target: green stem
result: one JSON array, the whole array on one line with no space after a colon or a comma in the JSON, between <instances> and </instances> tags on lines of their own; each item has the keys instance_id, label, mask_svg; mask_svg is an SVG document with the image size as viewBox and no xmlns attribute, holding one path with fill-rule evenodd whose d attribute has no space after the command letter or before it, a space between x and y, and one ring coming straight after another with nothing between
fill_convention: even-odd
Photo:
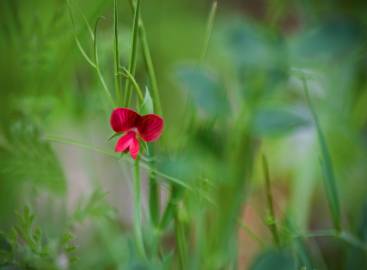
<instances>
[{"instance_id":1,"label":"green stem","mask_svg":"<svg viewBox=\"0 0 367 270\"><path fill-rule=\"evenodd\" d=\"M348 232L344 231L340 231L331 229L329 230L323 230L304 233L305 234L296 235L295 238L309 238L330 237L334 237L344 241L352 246L356 247L367 252L367 244L358 239L354 236Z\"/></svg>"},{"instance_id":2,"label":"green stem","mask_svg":"<svg viewBox=\"0 0 367 270\"><path fill-rule=\"evenodd\" d=\"M176 185L171 185L171 190L170 197L168 201L161 219L159 226L159 230L163 230L169 223L171 221L174 214L174 211L176 207L178 199L180 194L179 189Z\"/></svg>"},{"instance_id":3,"label":"green stem","mask_svg":"<svg viewBox=\"0 0 367 270\"><path fill-rule=\"evenodd\" d=\"M142 20L140 20L139 23L139 31L141 44L143 52L144 59L146 67L151 84L152 94L153 104L154 108L154 112L158 114L162 114L162 110L160 100L156 75L153 63L151 56L150 50L146 36L146 32Z\"/></svg>"},{"instance_id":4,"label":"green stem","mask_svg":"<svg viewBox=\"0 0 367 270\"><path fill-rule=\"evenodd\" d=\"M142 214L141 208L142 210L141 191L140 169L139 164L139 157L135 160L134 165L133 183L134 195L134 229L135 239L138 251L140 255L144 258L146 257L145 252L142 231L142 217L141 212Z\"/></svg>"},{"instance_id":5,"label":"green stem","mask_svg":"<svg viewBox=\"0 0 367 270\"><path fill-rule=\"evenodd\" d=\"M302 77L303 87L305 94L308 106L311 112L316 128L318 137L319 145L321 152L321 163L322 169L324 176L323 178L324 182L324 187L326 194L328 203L335 229L338 231L341 231L341 213L340 206L339 197L333 165L330 153L327 144L318 116L314 107L311 101L311 96L310 98L307 82L304 74Z\"/></svg>"},{"instance_id":6,"label":"green stem","mask_svg":"<svg viewBox=\"0 0 367 270\"><path fill-rule=\"evenodd\" d=\"M137 51L138 33L138 26L140 10L140 0L137 0L134 12L134 17L132 33L132 43L131 52L130 56L128 69L129 73L133 75L134 77L136 66ZM130 103L131 95L130 81L126 79L125 85L124 106L128 107Z\"/></svg>"},{"instance_id":7,"label":"green stem","mask_svg":"<svg viewBox=\"0 0 367 270\"><path fill-rule=\"evenodd\" d=\"M140 102L142 103L144 99L143 93L141 89L133 76L127 69L123 68L123 72L120 72L118 73L126 77L132 84L134 88L135 89L138 96Z\"/></svg>"},{"instance_id":8,"label":"green stem","mask_svg":"<svg viewBox=\"0 0 367 270\"><path fill-rule=\"evenodd\" d=\"M272 195L270 178L268 164L267 160L265 155L262 156L263 165L263 169L265 180L265 184L267 201L269 213L270 221L266 223L268 225L273 237L274 242L278 247L280 244L280 240L277 227L276 220L273 203L273 199Z\"/></svg>"},{"instance_id":9,"label":"green stem","mask_svg":"<svg viewBox=\"0 0 367 270\"><path fill-rule=\"evenodd\" d=\"M149 175L149 202L150 218L154 226L157 227L159 222L160 208L160 192L156 177L157 175L155 171L154 170L150 170ZM154 155L153 151L153 147L151 147L150 152L150 157ZM150 166L153 167L155 166L155 163L153 159L150 163Z\"/></svg>"},{"instance_id":10,"label":"green stem","mask_svg":"<svg viewBox=\"0 0 367 270\"><path fill-rule=\"evenodd\" d=\"M122 98L121 95L121 89L119 73L119 50L118 29L118 13L117 0L114 0L114 74L115 94L117 102L117 104L120 104Z\"/></svg>"},{"instance_id":11,"label":"green stem","mask_svg":"<svg viewBox=\"0 0 367 270\"><path fill-rule=\"evenodd\" d=\"M174 219L175 223L175 233L177 245L179 262L180 267L179 269L183 270L187 269L186 266L186 260L187 262L186 255L187 248L186 246L185 231L185 227L183 223L181 222L179 214L179 207L177 206L175 210L175 215Z\"/></svg>"},{"instance_id":12,"label":"green stem","mask_svg":"<svg viewBox=\"0 0 367 270\"><path fill-rule=\"evenodd\" d=\"M210 39L211 37L214 24L215 14L216 16L217 5L217 1L214 1L211 8L208 19L206 28L206 32L203 46L202 51L201 58L200 58L202 63L205 59L209 46Z\"/></svg>"},{"instance_id":13,"label":"green stem","mask_svg":"<svg viewBox=\"0 0 367 270\"><path fill-rule=\"evenodd\" d=\"M100 80L104 90L109 100L113 105L114 103L114 102L110 92L106 83L101 72L99 65L98 51L97 42L97 29L99 21L104 17L99 17L96 22L94 30L94 36L93 45L94 49L95 67L96 71L98 76Z\"/></svg>"},{"instance_id":14,"label":"green stem","mask_svg":"<svg viewBox=\"0 0 367 270\"><path fill-rule=\"evenodd\" d=\"M240 221L239 220L239 224L242 229L253 239L262 247L265 247L265 244L260 237L253 232L249 226L248 226L244 223Z\"/></svg>"}]
</instances>

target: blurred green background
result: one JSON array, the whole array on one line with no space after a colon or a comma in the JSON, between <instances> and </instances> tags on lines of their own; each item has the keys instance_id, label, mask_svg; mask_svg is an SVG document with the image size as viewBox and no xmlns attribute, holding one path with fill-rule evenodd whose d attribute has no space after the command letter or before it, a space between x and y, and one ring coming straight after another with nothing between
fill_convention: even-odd
<instances>
[{"instance_id":1,"label":"blurred green background","mask_svg":"<svg viewBox=\"0 0 367 270\"><path fill-rule=\"evenodd\" d=\"M187 251L186 269L367 269L367 5L365 1L218 0L218 7L206 57L202 58L206 29L212 1L176 0L143 1L141 10L157 76L165 123L164 133L157 146L157 165L160 171L183 181L193 188L180 196L181 214L186 227ZM1 0L0 9L0 230L4 232L0 242L0 267L9 269L178 269L172 225L165 230L161 246L161 259L142 263L137 256L131 240L132 213L131 164L126 159L119 161L95 150L113 152L113 141L106 141L113 134L108 123L111 110L95 71L83 58L74 39L76 35L88 54L92 55L92 43L85 20L93 26L99 16L103 16L98 29L98 50L102 72L109 87L113 89L113 0L70 0L70 10L64 0ZM339 197L342 229L353 237L353 241L347 241L342 237L297 237L304 232L326 230L334 227L323 182L322 157L314 121L303 90L302 73L306 77L310 95L329 149ZM261 157L264 153L268 159L275 213L282 243L281 248L275 248L267 224L266 192ZM118 0L121 65L127 66L131 41L132 13L127 0ZM15 230L19 234L34 235L18 244L16 259L20 265L10 263L6 256ZM138 55L136 77L141 86L149 85L143 59ZM143 186L143 212L147 212L147 172L142 168ZM169 181L162 179L162 208L167 200ZM74 26L69 12L73 14Z\"/></svg>"}]
</instances>

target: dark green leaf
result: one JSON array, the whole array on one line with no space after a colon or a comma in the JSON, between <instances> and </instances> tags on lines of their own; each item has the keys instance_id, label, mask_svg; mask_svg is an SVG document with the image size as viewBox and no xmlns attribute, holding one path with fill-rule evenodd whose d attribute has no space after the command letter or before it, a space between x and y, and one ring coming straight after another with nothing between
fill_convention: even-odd
<instances>
[{"instance_id":1,"label":"dark green leaf","mask_svg":"<svg viewBox=\"0 0 367 270\"><path fill-rule=\"evenodd\" d=\"M228 113L229 107L227 97L225 92L224 87L216 75L209 72L201 68L190 66L185 66L177 69L176 73L176 77L180 86L186 91L192 99L196 105L199 111L204 112L208 116L219 116Z\"/></svg>"}]
</instances>

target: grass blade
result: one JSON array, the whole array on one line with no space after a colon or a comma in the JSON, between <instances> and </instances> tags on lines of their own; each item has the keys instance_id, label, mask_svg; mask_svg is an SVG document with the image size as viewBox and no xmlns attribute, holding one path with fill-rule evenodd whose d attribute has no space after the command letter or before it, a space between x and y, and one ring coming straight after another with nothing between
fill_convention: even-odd
<instances>
[{"instance_id":1,"label":"grass blade","mask_svg":"<svg viewBox=\"0 0 367 270\"><path fill-rule=\"evenodd\" d=\"M97 73L98 76L109 101L112 103L110 104L114 104L114 102L110 92L106 83L101 72L99 65L98 51L97 34L98 25L100 21L103 17L98 17L94 28L94 37L93 44L94 50L95 66Z\"/></svg>"},{"instance_id":2,"label":"grass blade","mask_svg":"<svg viewBox=\"0 0 367 270\"><path fill-rule=\"evenodd\" d=\"M144 100L144 98L143 93L141 89L136 81L134 77L126 68L122 68L122 71L124 72L120 72L118 73L126 77L128 81L130 81L132 84L137 93L139 99L142 104Z\"/></svg>"},{"instance_id":3,"label":"grass blade","mask_svg":"<svg viewBox=\"0 0 367 270\"><path fill-rule=\"evenodd\" d=\"M205 37L203 46L202 51L201 57L200 59L202 63L205 59L209 46L210 39L211 37L214 24L215 17L217 9L217 1L214 1L211 8L208 19L206 29Z\"/></svg>"},{"instance_id":4,"label":"grass blade","mask_svg":"<svg viewBox=\"0 0 367 270\"><path fill-rule=\"evenodd\" d=\"M272 234L273 239L274 243L278 246L280 245L280 240L276 222L276 220L273 203L273 198L271 188L270 176L269 171L268 163L265 155L263 155L262 158L263 169L265 180L266 195L269 214L269 219L267 220L267 224Z\"/></svg>"},{"instance_id":5,"label":"grass blade","mask_svg":"<svg viewBox=\"0 0 367 270\"><path fill-rule=\"evenodd\" d=\"M324 185L331 214L334 226L337 231L341 230L340 206L337 189L333 166L331 158L325 138L323 133L321 127L317 114L311 100L308 89L307 82L304 76L302 78L303 86L305 93L306 99L314 121L315 122L321 154L321 164L324 177Z\"/></svg>"},{"instance_id":6,"label":"grass blade","mask_svg":"<svg viewBox=\"0 0 367 270\"><path fill-rule=\"evenodd\" d=\"M82 55L89 64L94 68L96 67L95 63L93 62L84 49L78 37L77 38L76 27L74 17L72 12L72 8L69 2L70 1L67 1L67 5L71 22L72 23L73 33L74 39L78 48ZM86 19L85 20L86 24L87 23L88 29L89 31L90 29Z\"/></svg>"},{"instance_id":7,"label":"grass blade","mask_svg":"<svg viewBox=\"0 0 367 270\"><path fill-rule=\"evenodd\" d=\"M153 102L154 110L154 112L161 115L162 114L162 110L160 100L156 75L153 63L151 56L150 50L147 39L146 34L145 28L141 19L139 25L139 30L140 38L143 54L144 60L148 74L151 85Z\"/></svg>"},{"instance_id":8,"label":"grass blade","mask_svg":"<svg viewBox=\"0 0 367 270\"><path fill-rule=\"evenodd\" d=\"M119 104L122 102L121 91L120 79L119 74L119 61L120 57L119 53L119 49L118 28L118 13L117 0L114 0L114 75L115 93L116 103Z\"/></svg>"},{"instance_id":9,"label":"grass blade","mask_svg":"<svg viewBox=\"0 0 367 270\"><path fill-rule=\"evenodd\" d=\"M137 52L138 32L139 17L140 11L140 0L137 0L134 12L134 17L132 33L132 37L131 52L130 56L128 69L129 73L133 75L134 77L136 65ZM130 81L126 80L125 84L124 95L124 106L128 107L130 103L131 96L131 92Z\"/></svg>"},{"instance_id":10,"label":"grass blade","mask_svg":"<svg viewBox=\"0 0 367 270\"><path fill-rule=\"evenodd\" d=\"M139 158L137 158L134 163L133 185L134 195L134 231L136 243L138 251L143 258L146 258L142 231L142 216L141 212L142 208L141 189L140 171L139 162Z\"/></svg>"}]
</instances>

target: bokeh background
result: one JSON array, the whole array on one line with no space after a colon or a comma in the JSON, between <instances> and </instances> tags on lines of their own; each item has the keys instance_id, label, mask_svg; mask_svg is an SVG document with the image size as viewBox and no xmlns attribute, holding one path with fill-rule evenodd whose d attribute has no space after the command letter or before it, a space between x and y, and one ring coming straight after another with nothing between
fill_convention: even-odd
<instances>
[{"instance_id":1,"label":"bokeh background","mask_svg":"<svg viewBox=\"0 0 367 270\"><path fill-rule=\"evenodd\" d=\"M365 1L218 0L218 7L206 56L202 56L208 17L212 1L162 0L157 1L142 1L142 14L157 76L165 123L164 133L157 145L157 166L161 172L181 180L194 188L182 196L183 218L187 223L188 269L367 269L367 54L367 5ZM17 259L38 269L143 269L131 246L131 228L133 211L131 189L131 164L127 158L119 161L103 152L113 153L114 141L107 140L112 134L109 124L110 107L106 101L98 76L82 56L74 39L76 34L88 54L92 55L92 44L85 21L93 25L99 16L103 16L98 31L99 54L102 71L108 85L113 88L113 0L72 0L69 10L66 1L58 0L1 0L0 6L0 228L4 233L1 249L5 254L13 226L27 227L28 204L42 233L39 246L47 246L51 258L39 259L36 252L19 252ZM328 230L333 226L323 182L320 148L313 118L307 104L300 74L306 76L310 94L331 155L340 202L342 227L359 241L359 247L335 237L313 237L298 241L296 235L310 231ZM275 213L285 248L274 251L271 234L267 227L267 207L261 158L264 153L268 159ZM118 4L121 65L127 66L131 40L132 15L128 1L120 0ZM164 234L162 253L167 257L167 269L176 269L174 256L175 242L170 226ZM143 87L148 84L143 58L138 56L136 78ZM161 178L162 209L167 201L169 181ZM142 168L144 209L146 213L146 171ZM61 248L65 234L71 236L65 240L69 246ZM4 269L23 269L4 263ZM29 244L19 244L21 251ZM74 18L74 26L71 21L70 8Z\"/></svg>"}]
</instances>

